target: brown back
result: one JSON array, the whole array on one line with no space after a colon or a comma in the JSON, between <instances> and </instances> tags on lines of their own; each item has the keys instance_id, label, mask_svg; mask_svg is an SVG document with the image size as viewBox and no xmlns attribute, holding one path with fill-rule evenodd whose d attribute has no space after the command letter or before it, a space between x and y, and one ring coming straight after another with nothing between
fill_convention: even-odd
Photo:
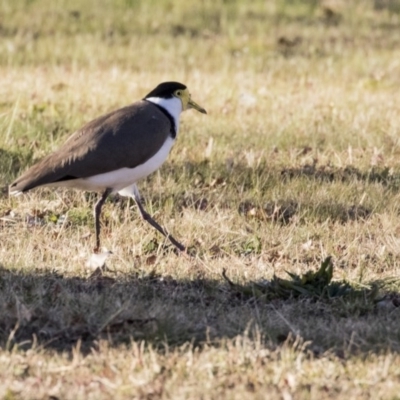
<instances>
[{"instance_id":1,"label":"brown back","mask_svg":"<svg viewBox=\"0 0 400 400\"><path fill-rule=\"evenodd\" d=\"M38 186L74 178L84 178L126 167L133 168L143 163L157 153L171 133L171 123L167 116L155 105L143 100L128 106L117 110L91 121L75 133L55 152L47 156L28 170L10 186L10 190L23 192Z\"/></svg>"}]
</instances>

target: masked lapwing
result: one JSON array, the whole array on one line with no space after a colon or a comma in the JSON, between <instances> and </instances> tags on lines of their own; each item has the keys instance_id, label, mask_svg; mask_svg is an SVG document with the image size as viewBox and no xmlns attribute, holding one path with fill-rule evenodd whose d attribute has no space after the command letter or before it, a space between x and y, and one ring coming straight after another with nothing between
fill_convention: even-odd
<instances>
[{"instance_id":1,"label":"masked lapwing","mask_svg":"<svg viewBox=\"0 0 400 400\"><path fill-rule=\"evenodd\" d=\"M177 241L148 214L142 206L136 182L157 170L165 161L177 137L181 112L192 108L206 115L206 110L193 101L186 86L177 82L165 82L160 84L140 101L102 116L90 122L70 136L60 148L47 156L29 169L10 186L10 194L17 195L42 186L60 186L102 193L94 207L96 243L94 252L98 252L100 248L100 216L102 207L109 194L117 192L123 196L132 197L136 203L142 217L167 238L180 250L184 251L185 247Z\"/></svg>"}]
</instances>

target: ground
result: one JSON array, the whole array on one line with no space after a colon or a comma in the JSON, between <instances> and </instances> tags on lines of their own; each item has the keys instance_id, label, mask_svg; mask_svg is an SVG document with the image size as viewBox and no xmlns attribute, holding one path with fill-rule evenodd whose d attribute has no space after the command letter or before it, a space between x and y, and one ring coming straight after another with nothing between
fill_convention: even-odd
<instances>
[{"instance_id":1,"label":"ground","mask_svg":"<svg viewBox=\"0 0 400 400\"><path fill-rule=\"evenodd\" d=\"M400 0L319 1L313 0L234 1L76 0L1 0L0 5L0 283L0 397L6 399L267 399L398 399L400 391L400 283L400 134ZM39 189L17 198L8 196L8 185L26 168L63 143L74 130L99 115L136 101L165 79L185 82L195 100L209 112L206 116L189 110L182 115L178 140L166 164L139 185L148 212L188 247L193 257L180 256L154 229L140 219L133 203L112 195L104 206L102 244L113 253L106 260L107 269L100 273L86 264L94 245L92 207L97 195L70 190ZM316 275L321 265L329 271Z\"/></svg>"}]
</instances>

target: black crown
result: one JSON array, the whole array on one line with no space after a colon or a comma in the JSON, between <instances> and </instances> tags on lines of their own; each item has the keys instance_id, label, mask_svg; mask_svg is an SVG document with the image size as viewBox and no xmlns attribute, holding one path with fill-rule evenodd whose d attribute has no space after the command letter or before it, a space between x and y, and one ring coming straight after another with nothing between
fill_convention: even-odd
<instances>
[{"instance_id":1,"label":"black crown","mask_svg":"<svg viewBox=\"0 0 400 400\"><path fill-rule=\"evenodd\" d=\"M186 86L178 82L174 82L173 81L169 82L164 82L160 84L143 98L145 99L151 97L171 98L174 92L179 89L186 89Z\"/></svg>"}]
</instances>

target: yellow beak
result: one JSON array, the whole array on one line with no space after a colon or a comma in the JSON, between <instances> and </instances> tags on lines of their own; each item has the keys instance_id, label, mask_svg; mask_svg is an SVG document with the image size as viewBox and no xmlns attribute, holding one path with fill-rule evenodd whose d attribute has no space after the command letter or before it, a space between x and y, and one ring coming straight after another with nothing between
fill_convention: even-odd
<instances>
[{"instance_id":1,"label":"yellow beak","mask_svg":"<svg viewBox=\"0 0 400 400\"><path fill-rule=\"evenodd\" d=\"M200 112L200 113L207 114L206 110L199 105L191 99L189 99L188 104L188 108L192 108Z\"/></svg>"}]
</instances>

